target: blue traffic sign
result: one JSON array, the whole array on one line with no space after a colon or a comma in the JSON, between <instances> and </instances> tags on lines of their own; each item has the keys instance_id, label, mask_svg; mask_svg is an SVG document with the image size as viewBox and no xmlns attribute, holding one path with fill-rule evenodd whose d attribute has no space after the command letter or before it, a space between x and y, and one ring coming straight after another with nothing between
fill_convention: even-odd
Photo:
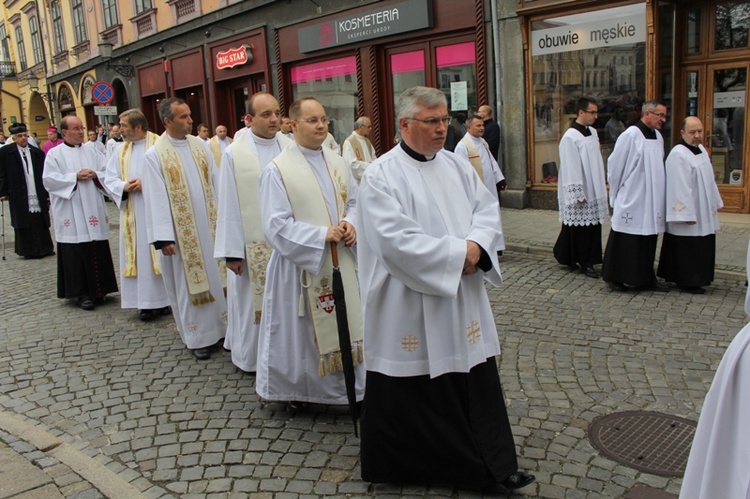
<instances>
[{"instance_id":1,"label":"blue traffic sign","mask_svg":"<svg viewBox=\"0 0 750 499\"><path fill-rule=\"evenodd\" d=\"M92 99L96 102L101 105L108 105L114 100L115 94L113 87L109 83L104 81L100 81L95 83L92 88Z\"/></svg>"}]
</instances>

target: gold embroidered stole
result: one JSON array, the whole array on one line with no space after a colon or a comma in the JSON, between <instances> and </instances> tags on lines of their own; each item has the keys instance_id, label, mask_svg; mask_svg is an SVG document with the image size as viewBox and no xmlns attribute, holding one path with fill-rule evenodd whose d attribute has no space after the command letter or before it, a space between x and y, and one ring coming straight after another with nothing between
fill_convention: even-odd
<instances>
[{"instance_id":1,"label":"gold embroidered stole","mask_svg":"<svg viewBox=\"0 0 750 499\"><path fill-rule=\"evenodd\" d=\"M360 141L356 139L354 132L346 139L353 149L355 153L356 157L358 161L364 161L364 153L362 149Z\"/></svg>"},{"instance_id":2,"label":"gold embroidered stole","mask_svg":"<svg viewBox=\"0 0 750 499\"><path fill-rule=\"evenodd\" d=\"M222 153L221 148L221 144L216 136L213 136L209 141L209 145L216 167L220 168L221 155ZM231 145L233 139L228 138Z\"/></svg>"},{"instance_id":3,"label":"gold embroidered stole","mask_svg":"<svg viewBox=\"0 0 750 499\"><path fill-rule=\"evenodd\" d=\"M258 185L262 167L256 152L252 150L248 143L249 138L242 138L234 143L231 149L242 219L246 253L246 261L255 310L255 323L259 324L261 316L263 293L265 284L266 270L271 253L271 249L265 239L262 228L259 204Z\"/></svg>"},{"instance_id":4,"label":"gold embroidered stole","mask_svg":"<svg viewBox=\"0 0 750 499\"><path fill-rule=\"evenodd\" d=\"M338 328L331 286L333 271L329 242L326 244L324 261L319 274L313 275L303 271L302 275L313 326L319 351L319 376L343 370L337 332ZM293 212L295 220L322 227L330 227L332 223L323 194L314 171L297 145L287 148L273 160L281 175ZM345 247L343 241L339 245L339 265L344 286L352 348L352 355L355 365L363 360L362 342L363 332L359 292L354 257ZM342 158L324 147L323 152L330 179L334 188L339 219L345 218L351 172Z\"/></svg>"},{"instance_id":5,"label":"gold embroidered stole","mask_svg":"<svg viewBox=\"0 0 750 499\"><path fill-rule=\"evenodd\" d=\"M479 152L472 142L468 133L460 140L465 144L468 154L468 158L470 162L479 176L480 180L484 183L483 176L483 169L481 159Z\"/></svg>"},{"instance_id":6,"label":"gold embroidered stole","mask_svg":"<svg viewBox=\"0 0 750 499\"><path fill-rule=\"evenodd\" d=\"M126 201L121 220L121 225L125 250L125 265L123 271L123 277L137 277L137 237L134 201L131 195ZM121 179L127 183L130 179L130 166L132 150L134 143L126 141L120 148L118 152L118 156L120 167ZM150 249L153 272L156 276L161 274L160 262L156 250L152 245L147 245ZM145 146L146 150L154 145L159 136L155 133L147 131L145 139Z\"/></svg>"},{"instance_id":7,"label":"gold embroidered stole","mask_svg":"<svg viewBox=\"0 0 750 499\"><path fill-rule=\"evenodd\" d=\"M189 292L193 305L197 306L216 301L210 290L210 285L203 255L188 185L181 158L165 132L156 142L155 146L159 157L169 198L176 238L178 243ZM202 186L211 236L215 238L217 211L208 165L208 157L203 141L192 136L186 136L190 151L199 173ZM224 261L219 261L219 270L223 280L226 278Z\"/></svg>"}]
</instances>

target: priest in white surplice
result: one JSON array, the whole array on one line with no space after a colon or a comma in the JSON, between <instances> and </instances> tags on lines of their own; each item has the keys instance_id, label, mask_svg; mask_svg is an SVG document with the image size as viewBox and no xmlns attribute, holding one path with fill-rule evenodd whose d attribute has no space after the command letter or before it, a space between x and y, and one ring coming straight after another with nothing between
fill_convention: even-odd
<instances>
[{"instance_id":1,"label":"priest in white surplice","mask_svg":"<svg viewBox=\"0 0 750 499\"><path fill-rule=\"evenodd\" d=\"M507 184L497 162L490 152L489 146L483 137L485 126L484 119L476 113L465 122L467 132L455 147L454 153L468 160L479 176L483 183L498 203L498 212L500 213L498 189L505 191ZM505 249L505 243L502 231L502 219L500 215L500 234L495 249L501 254Z\"/></svg>"},{"instance_id":2,"label":"priest in white surplice","mask_svg":"<svg viewBox=\"0 0 750 499\"><path fill-rule=\"evenodd\" d=\"M750 427L750 399L747 395L750 391L750 324L747 324L733 339L726 351L703 403L679 495L680 499L750 498ZM750 290L745 299L745 313L750 315ZM747 278L750 279L750 247L746 259Z\"/></svg>"},{"instance_id":3,"label":"priest in white surplice","mask_svg":"<svg viewBox=\"0 0 750 499\"><path fill-rule=\"evenodd\" d=\"M192 123L189 106L182 99L170 98L160 101L159 114L167 130L145 154L146 170L143 180L148 239L161 253L161 265L162 275L178 330L183 341L198 360L210 359L212 349L225 335L227 315L222 272L224 268L213 259L214 239L217 214L216 201L211 180L213 161L201 140L191 135Z\"/></svg>"},{"instance_id":4,"label":"priest in white surplice","mask_svg":"<svg viewBox=\"0 0 750 499\"><path fill-rule=\"evenodd\" d=\"M368 137L372 128L371 120L367 117L360 117L355 123L355 129L349 137L343 142L342 149L342 156L351 169L354 176L358 183L359 183L363 173L369 164L376 159L376 152L371 142Z\"/></svg>"},{"instance_id":5,"label":"priest in white surplice","mask_svg":"<svg viewBox=\"0 0 750 499\"><path fill-rule=\"evenodd\" d=\"M611 228L603 259L602 276L612 290L622 292L627 290L626 284L639 289L664 292L670 289L657 281L653 268L658 236L665 228L665 196L664 139L659 131L667 118L667 107L663 104L654 100L643 103L641 120L620 135L608 160L608 180L610 188L609 199L613 210Z\"/></svg>"},{"instance_id":6,"label":"priest in white surplice","mask_svg":"<svg viewBox=\"0 0 750 499\"><path fill-rule=\"evenodd\" d=\"M662 244L657 275L669 282L674 282L685 291L694 294L704 294L704 287L713 282L715 261L716 232L719 228L718 211L724 205L714 179L714 170L707 152L702 144L704 130L701 121L692 115L684 120L680 130L682 139L671 151L666 162L666 230Z\"/></svg>"},{"instance_id":7,"label":"priest in white surplice","mask_svg":"<svg viewBox=\"0 0 750 499\"><path fill-rule=\"evenodd\" d=\"M256 385L256 391L264 399L289 402L292 410L307 402L329 404L347 404L347 399L333 303L331 242L337 244L355 362L356 398L361 401L364 389L361 314L354 256L352 248L356 241L354 222L356 204L357 184L342 158L322 146L327 134L327 119L323 106L312 97L295 101L290 108L296 143L288 147L262 170L259 193L264 235L273 249L268 267L261 320Z\"/></svg>"},{"instance_id":8,"label":"priest in white surplice","mask_svg":"<svg viewBox=\"0 0 750 499\"><path fill-rule=\"evenodd\" d=\"M219 167L221 160L221 156L229 145L232 143L232 139L227 136L228 132L227 127L223 125L220 125L215 128L215 134L208 142L208 147L210 152L213 156L215 165Z\"/></svg>"},{"instance_id":9,"label":"priest in white surplice","mask_svg":"<svg viewBox=\"0 0 750 499\"><path fill-rule=\"evenodd\" d=\"M268 93L253 94L246 104L247 111L252 127L226 149L222 157L217 189L219 202L216 241L214 257L226 261L227 272L227 300L228 322L224 348L230 350L233 363L242 371L255 373L257 360L258 334L266 275L266 269L271 252L263 234L258 196L258 184L262 168L281 152L284 147L293 143L277 133L280 121L280 107L278 101Z\"/></svg>"},{"instance_id":10,"label":"priest in white surplice","mask_svg":"<svg viewBox=\"0 0 750 499\"><path fill-rule=\"evenodd\" d=\"M475 489L495 488L516 489L530 484L536 478L518 469L513 436L504 401L495 357L501 352L495 322L484 281L498 287L502 281L494 248L501 231L497 204L470 163L443 149L450 121L445 94L436 88L414 87L401 94L396 111L402 142L370 165L362 178L357 218L360 237L358 247L360 284L364 317L367 378L361 425L361 474L364 481L413 484L435 483Z\"/></svg>"},{"instance_id":11,"label":"priest in white surplice","mask_svg":"<svg viewBox=\"0 0 750 499\"><path fill-rule=\"evenodd\" d=\"M580 272L591 278L598 278L598 274L592 265L602 263L602 254L601 231L602 225L609 217L604 167L597 130L592 127L598 117L598 104L590 98L582 97L576 103L578 115L561 139L559 146L560 165L558 179L558 195L559 219L562 223L561 231L554 247L554 256L559 263L574 269L580 268Z\"/></svg>"},{"instance_id":12,"label":"priest in white surplice","mask_svg":"<svg viewBox=\"0 0 750 499\"><path fill-rule=\"evenodd\" d=\"M106 191L103 182L106 167L104 155L92 147L82 147L84 133L83 122L77 116L65 116L61 122L61 128L64 144L51 150L44 160L43 183L50 196L54 221L58 260L58 298L76 298L80 307L85 310L93 310L96 303L102 303L106 294L118 291L109 243L109 222L104 200Z\"/></svg>"},{"instance_id":13,"label":"priest in white surplice","mask_svg":"<svg viewBox=\"0 0 750 499\"><path fill-rule=\"evenodd\" d=\"M126 309L139 309L139 319L146 321L168 313L169 302L161 276L160 258L154 247L148 243L145 203L142 190L145 167L144 157L147 149L153 146L159 136L149 131L147 119L139 109L131 109L119 115L120 124L116 125L118 134L122 134L124 141L113 153L107 165L105 184L113 201L121 211L120 221L119 258L121 281L121 308ZM108 141L114 143L114 135Z\"/></svg>"}]
</instances>

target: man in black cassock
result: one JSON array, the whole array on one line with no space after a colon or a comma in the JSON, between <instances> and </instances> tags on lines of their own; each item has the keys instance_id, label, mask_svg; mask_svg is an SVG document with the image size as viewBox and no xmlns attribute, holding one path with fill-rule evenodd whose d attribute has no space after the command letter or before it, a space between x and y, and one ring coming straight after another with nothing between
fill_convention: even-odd
<instances>
[{"instance_id":1,"label":"man in black cassock","mask_svg":"<svg viewBox=\"0 0 750 499\"><path fill-rule=\"evenodd\" d=\"M484 105L479 107L477 114L479 114L484 119L485 129L483 136L489 147L490 152L496 161L498 160L500 141L500 131L498 123L492 117L493 109L488 105Z\"/></svg>"},{"instance_id":2,"label":"man in black cassock","mask_svg":"<svg viewBox=\"0 0 750 499\"><path fill-rule=\"evenodd\" d=\"M37 258L54 255L54 248L50 234L49 196L43 185L42 176L45 155L39 148L29 147L27 127L23 123L12 124L9 130L12 135L13 142L9 142L0 149L0 200L9 202L11 221L15 234L15 252L26 259Z\"/></svg>"}]
</instances>

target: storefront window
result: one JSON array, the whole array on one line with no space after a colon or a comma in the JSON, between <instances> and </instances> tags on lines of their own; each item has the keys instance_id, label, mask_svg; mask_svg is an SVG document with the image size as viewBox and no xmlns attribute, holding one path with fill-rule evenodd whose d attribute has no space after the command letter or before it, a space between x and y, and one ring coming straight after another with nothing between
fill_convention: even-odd
<instances>
[{"instance_id":1,"label":"storefront window","mask_svg":"<svg viewBox=\"0 0 750 499\"><path fill-rule=\"evenodd\" d=\"M625 128L639 120L645 93L645 48L646 34L645 3L540 20L532 22L532 81L534 165L533 180L535 184L556 184L559 163L558 146L561 137L576 117L575 104L577 99L584 96L595 99L599 107L599 117L594 126L598 133L605 163L614 146L615 141Z\"/></svg>"},{"instance_id":2,"label":"storefront window","mask_svg":"<svg viewBox=\"0 0 750 499\"><path fill-rule=\"evenodd\" d=\"M750 29L750 2L737 2L716 5L715 50L722 50L748 47L748 29Z\"/></svg>"},{"instance_id":3,"label":"storefront window","mask_svg":"<svg viewBox=\"0 0 750 499\"><path fill-rule=\"evenodd\" d=\"M475 61L475 42L468 42L452 45L436 47L437 74L439 87L445 94L448 100L448 109L453 113L460 111L477 110L476 74Z\"/></svg>"},{"instance_id":4,"label":"storefront window","mask_svg":"<svg viewBox=\"0 0 750 499\"><path fill-rule=\"evenodd\" d=\"M417 50L408 52L393 54L390 57L390 66L392 78L392 104L395 130L399 131L395 110L400 94L407 89L416 86L425 86L425 57L424 50Z\"/></svg>"},{"instance_id":5,"label":"storefront window","mask_svg":"<svg viewBox=\"0 0 750 499\"><path fill-rule=\"evenodd\" d=\"M329 119L329 130L340 145L349 135L357 118L357 73L356 57L353 56L298 66L291 68L292 95L294 100L305 97L315 97L323 106Z\"/></svg>"}]
</instances>

